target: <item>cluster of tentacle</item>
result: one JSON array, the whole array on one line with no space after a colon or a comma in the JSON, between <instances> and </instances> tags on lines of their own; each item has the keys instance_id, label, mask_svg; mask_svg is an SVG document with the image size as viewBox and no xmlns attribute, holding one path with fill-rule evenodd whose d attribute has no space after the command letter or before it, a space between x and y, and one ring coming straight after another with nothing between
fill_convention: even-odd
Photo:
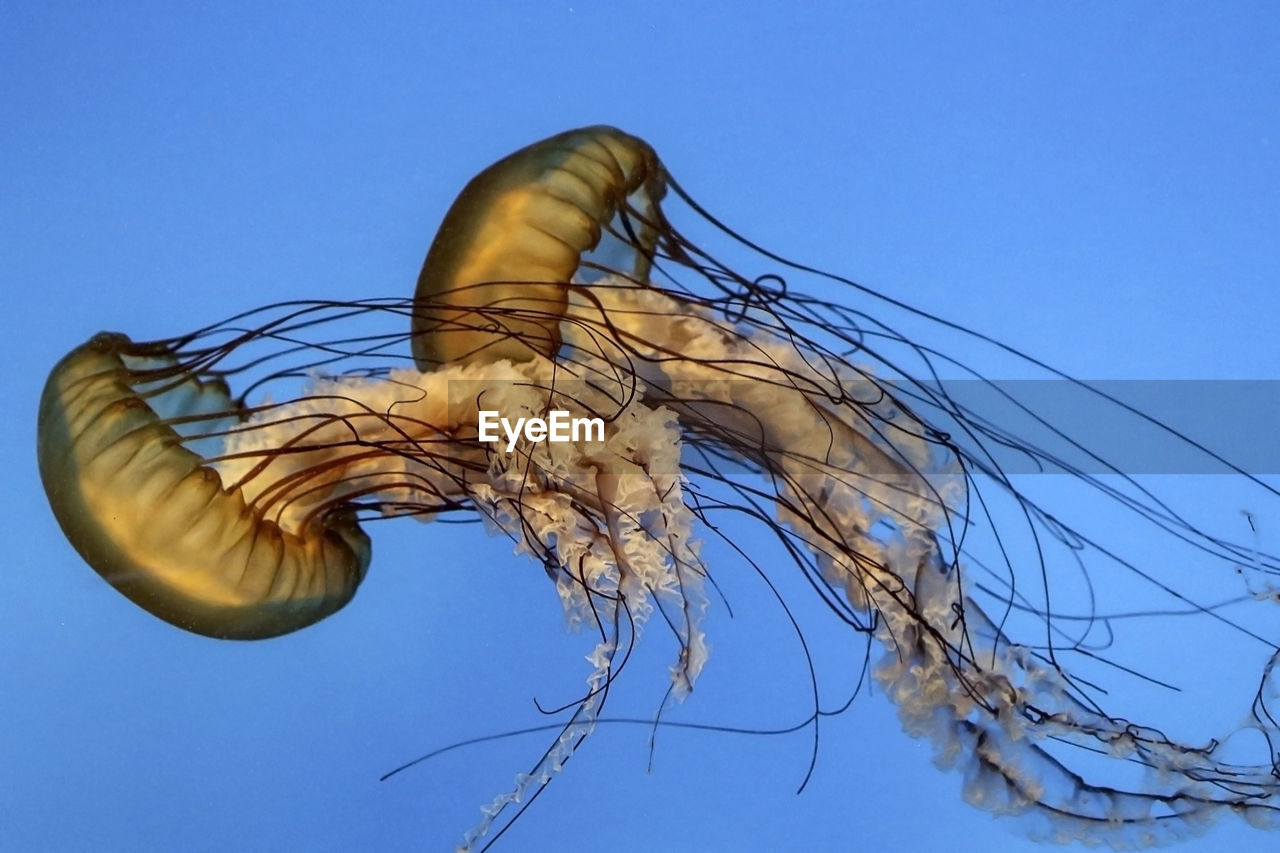
<instances>
[{"instance_id":1,"label":"cluster of tentacle","mask_svg":"<svg viewBox=\"0 0 1280 853\"><path fill-rule=\"evenodd\" d=\"M1104 710L1104 691L1078 672L1100 663L1124 674L1132 671L1105 659L1096 636L1119 620L1095 612L1066 618L1051 608L1048 589L1055 572L1092 560L1244 639L1264 666L1252 725L1270 744L1275 727L1269 708L1275 647L1257 630L1095 544L1024 496L1000 463L1002 451L1072 476L1141 522L1188 545L1228 573L1266 579L1277 573L1276 559L1203 534L1130 481L1117 487L1005 432L949 395L938 368L968 370L849 305L877 296L851 282L788 262L725 230L674 183L646 142L599 126L560 134L501 160L471 181L445 217L423 267L414 299L272 305L175 339L146 344L104 334L76 349L52 371L41 405L39 459L51 505L70 541L96 570L135 602L178 626L217 637L262 638L305 627L350 602L370 562L370 544L356 519L469 512L544 566L556 583L569 623L595 637L587 683L555 741L465 838L478 844L552 778L596 724L627 651L647 623L664 624L676 647L665 696L687 696L707 660L700 520L720 532L719 514L752 519L779 542L781 558L806 574L831 613L884 648L875 674L911 733L933 739L940 763L964 770L967 799L988 809L1046 817L1042 834L1140 845L1191 830L1224 808L1267 822L1280 784L1269 753L1254 763L1227 761L1214 741L1192 741ZM554 409L603 421L602 435L558 443L481 441L480 412L540 418ZM682 236L661 207L669 190L698 218L775 268L763 274L741 274ZM969 537L992 518L997 499L1012 509L1028 553L995 529L996 559L974 559ZM1148 771L1141 786L1094 782L1071 758L1100 751ZM840 304L792 291L777 270L841 283ZM932 320L888 299L881 304Z\"/></svg>"}]
</instances>

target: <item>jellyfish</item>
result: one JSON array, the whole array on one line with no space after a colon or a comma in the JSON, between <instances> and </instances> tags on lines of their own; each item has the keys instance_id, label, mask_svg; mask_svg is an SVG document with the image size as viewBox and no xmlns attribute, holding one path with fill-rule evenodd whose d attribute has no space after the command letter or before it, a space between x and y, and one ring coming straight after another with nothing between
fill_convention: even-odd
<instances>
[{"instance_id":1,"label":"jellyfish","mask_svg":"<svg viewBox=\"0 0 1280 853\"><path fill-rule=\"evenodd\" d=\"M381 518L471 516L544 568L570 626L593 638L585 684L534 765L488 805L461 848L487 847L502 834L601 724L611 686L645 632L666 631L674 645L662 706L688 699L710 659L706 625L716 572L801 573L820 605L878 653L870 671L910 734L931 739L938 764L964 774L964 798L977 807L1025 817L1040 836L1142 846L1196 832L1223 811L1273 826L1280 775L1274 756L1277 645L1268 622L1280 560L1260 549L1205 532L1177 508L1010 389L885 320L879 310L972 338L1030 366L1094 410L1124 414L1166 441L1247 480L1269 501L1280 492L1209 449L1107 392L849 279L792 261L738 234L687 194L646 142L611 127L574 129L530 145L484 170L465 187L442 221L411 299L278 302L172 338L147 343L105 332L74 349L52 370L39 405L38 463L50 505L69 542L104 579L139 606L180 628L219 639L262 640L305 628L351 603L373 557L365 525ZM1243 641L1259 679L1238 701L1244 724L1204 740L1167 730L1152 699L1117 707L1117 685L1176 690L1121 652L1131 623L1173 612ZM1058 473L1133 525L1177 543L1204 564L1197 572L1133 559L1041 504L1020 473ZM703 556L709 538L735 549L734 530L745 523L770 534L779 547L767 561L738 548L736 565L713 567ZM797 279L837 285L840 299L821 299L794 286ZM719 239L719 250L684 235L677 222ZM760 271L720 260L733 252ZM829 712L815 699L809 726ZM988 403L960 394L951 376ZM1087 590L1083 607L1065 593Z\"/></svg>"}]
</instances>

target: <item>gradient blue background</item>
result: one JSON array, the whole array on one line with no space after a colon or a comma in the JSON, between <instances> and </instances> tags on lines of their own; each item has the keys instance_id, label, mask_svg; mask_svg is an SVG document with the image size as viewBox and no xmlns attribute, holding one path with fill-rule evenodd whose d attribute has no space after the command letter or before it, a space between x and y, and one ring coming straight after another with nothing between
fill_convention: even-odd
<instances>
[{"instance_id":1,"label":"gradient blue background","mask_svg":"<svg viewBox=\"0 0 1280 853\"><path fill-rule=\"evenodd\" d=\"M1280 202L1280 18L1268 4L965 4L728 3L126 4L8 2L0 7L0 210L5 486L0 493L0 849L446 849L544 745L543 735L458 751L385 784L378 774L432 747L540 721L531 700L558 705L581 689L589 638L564 635L554 594L540 568L475 529L375 524L375 567L355 603L316 629L265 644L225 644L179 633L114 595L71 551L46 507L35 469L34 409L45 374L62 354L101 328L160 338L275 299L406 295L444 209L470 175L508 151L565 128L607 121L649 139L685 187L741 231L788 255L841 272L1035 353L1076 375L1094 378L1276 378ZM965 806L958 777L932 768L928 745L908 739L879 695L823 726L818 768L806 794L794 796L809 757L809 741L662 731L649 774L644 731L614 728L594 736L508 837L507 849L1030 849L1015 824ZM806 714L804 661L762 588L728 562L719 572L738 617L710 624L713 658L679 720L781 726ZM612 711L648 715L659 703L672 650L660 630L629 668ZM845 633L814 629L829 704L846 693L862 652ZM1228 822L1187 850L1278 841ZM1263 525L1280 526L1280 508L1256 507ZM819 607L796 594L797 610L821 623Z\"/></svg>"}]
</instances>

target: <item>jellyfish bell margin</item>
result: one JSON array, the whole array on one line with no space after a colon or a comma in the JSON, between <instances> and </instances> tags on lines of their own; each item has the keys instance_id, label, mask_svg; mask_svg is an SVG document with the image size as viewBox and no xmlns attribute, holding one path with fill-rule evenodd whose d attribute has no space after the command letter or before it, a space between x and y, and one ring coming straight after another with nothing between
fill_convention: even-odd
<instances>
[{"instance_id":1,"label":"jellyfish bell margin","mask_svg":"<svg viewBox=\"0 0 1280 853\"><path fill-rule=\"evenodd\" d=\"M1120 488L1014 435L951 397L944 385L907 378L961 365L855 303L937 320L843 278L787 261L734 234L683 191L646 142L612 128L591 126L530 145L479 173L450 208L426 258L413 300L281 303L167 341L137 345L120 335L99 335L58 363L41 399L38 453L46 493L65 534L87 562L129 598L172 624L215 637L266 638L307 626L346 605L368 568L371 547L356 518L469 513L548 569L568 620L594 637L585 689L533 769L487 806L462 846L484 846L501 836L599 723L613 680L645 623L661 624L676 647L667 696L687 697L707 661L704 538L751 523L777 541L782 565L751 565L764 575L798 569L834 616L884 649L874 673L910 733L932 739L942 764L963 770L967 800L992 811L1041 817L1038 834L1141 846L1193 833L1222 810L1272 824L1278 775L1267 750L1245 763L1218 754L1220 741L1178 739L1154 721L1109 711L1104 678L1144 676L1098 652L1114 622L1100 605L1083 617L1054 611L1048 592L1088 559L1164 604L1171 600L1247 644L1263 664L1251 725L1269 738L1276 729L1266 705L1276 648L1243 612L1204 605L1177 574L1124 560L1038 507L1002 468L1000 448L1068 474L1160 535L1186 543L1233 581L1246 569L1264 581L1280 572L1277 558L1201 533L1124 476ZM479 412L540 418L553 410L604 422L604 440L518 441L512 453L478 440ZM664 200L723 233L727 247L773 267L758 276L739 273L675 229ZM995 559L975 552L976 524L1003 500ZM1140 784L1092 775L1098 753L1146 771ZM792 287L779 273L842 289L829 301ZM1025 359L1104 406L1120 403Z\"/></svg>"}]
</instances>

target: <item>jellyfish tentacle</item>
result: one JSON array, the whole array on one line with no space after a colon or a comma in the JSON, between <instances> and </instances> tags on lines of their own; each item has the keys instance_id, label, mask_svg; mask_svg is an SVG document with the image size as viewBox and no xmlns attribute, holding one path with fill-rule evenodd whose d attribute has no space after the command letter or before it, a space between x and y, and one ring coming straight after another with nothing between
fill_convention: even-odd
<instances>
[{"instance_id":1,"label":"jellyfish tentacle","mask_svg":"<svg viewBox=\"0 0 1280 853\"><path fill-rule=\"evenodd\" d=\"M1093 707L1068 675L1006 635L973 597L957 554L940 538L952 517L963 517L967 475L956 447L941 442L881 385L883 413L851 392L872 380L866 370L828 377L811 364L807 342L767 337L721 320L702 306L671 293L618 286L596 289L592 300L573 302L565 337L582 349L607 326L626 347L652 398L655 391L679 414L686 441L724 442L728 451L753 461L775 482L778 518L812 553L821 578L857 608L878 614L872 633L885 651L875 673L910 734L932 738L941 764L965 770L965 799L1001 814L1034 812L1048 819L1054 833L1063 838L1118 838L1150 845L1192 830L1225 808L1241 810L1263 825L1274 811L1275 775L1272 764L1234 765L1215 754L1218 745L1191 746ZM1088 781L1053 751L1064 744L1130 757L1154 771L1149 786L1106 786ZM727 364L738 375L759 381L723 381ZM656 316L680 318L662 325L646 323ZM887 432L876 424L893 424L891 451ZM875 532L885 522L892 536Z\"/></svg>"}]
</instances>

